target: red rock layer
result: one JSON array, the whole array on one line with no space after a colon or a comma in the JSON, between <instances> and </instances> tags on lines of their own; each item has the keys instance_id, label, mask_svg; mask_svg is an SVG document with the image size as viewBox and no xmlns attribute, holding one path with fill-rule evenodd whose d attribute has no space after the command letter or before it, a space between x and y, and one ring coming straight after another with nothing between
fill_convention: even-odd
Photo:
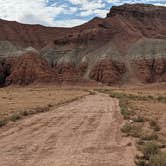
<instances>
[{"instance_id":1,"label":"red rock layer","mask_svg":"<svg viewBox=\"0 0 166 166\"><path fill-rule=\"evenodd\" d=\"M126 72L125 65L122 63L110 60L103 60L101 61L94 67L90 73L90 78L102 83L110 85L112 84L119 83L122 79L124 73Z\"/></svg>"},{"instance_id":2,"label":"red rock layer","mask_svg":"<svg viewBox=\"0 0 166 166\"><path fill-rule=\"evenodd\" d=\"M160 81L161 83L161 81L165 81L166 79L166 58L162 57L160 58L143 59L133 61L132 63L136 76L143 82L148 83Z\"/></svg>"},{"instance_id":3,"label":"red rock layer","mask_svg":"<svg viewBox=\"0 0 166 166\"><path fill-rule=\"evenodd\" d=\"M21 84L26 85L37 81L40 82L40 81L45 82L49 82L58 80L56 72L54 72L48 64L48 62L42 58L41 57L38 53L32 52L27 52L21 56L12 58L7 58L5 63L9 65L10 67L10 73L8 77L6 79L6 84Z\"/></svg>"}]
</instances>

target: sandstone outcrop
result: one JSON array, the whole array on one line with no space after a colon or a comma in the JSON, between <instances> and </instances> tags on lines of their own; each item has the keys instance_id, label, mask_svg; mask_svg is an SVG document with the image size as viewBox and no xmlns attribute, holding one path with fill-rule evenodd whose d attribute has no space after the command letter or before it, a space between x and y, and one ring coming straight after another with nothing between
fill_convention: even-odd
<instances>
[{"instance_id":1,"label":"sandstone outcrop","mask_svg":"<svg viewBox=\"0 0 166 166\"><path fill-rule=\"evenodd\" d=\"M90 74L90 78L96 80L97 82L101 82L101 83L109 85L117 83L121 83L120 82L122 79L124 73L126 72L125 65L122 63L110 60L103 60L101 61L91 70Z\"/></svg>"},{"instance_id":2,"label":"sandstone outcrop","mask_svg":"<svg viewBox=\"0 0 166 166\"><path fill-rule=\"evenodd\" d=\"M2 66L3 66L3 72L5 76L4 78L5 80L5 84L9 85L10 84L15 84L26 85L38 81L44 82L48 82L55 81L57 79L56 74L53 69L49 66L47 61L41 57L38 53L31 51L29 51L20 56L16 57L9 57L5 58L5 59Z\"/></svg>"}]
</instances>

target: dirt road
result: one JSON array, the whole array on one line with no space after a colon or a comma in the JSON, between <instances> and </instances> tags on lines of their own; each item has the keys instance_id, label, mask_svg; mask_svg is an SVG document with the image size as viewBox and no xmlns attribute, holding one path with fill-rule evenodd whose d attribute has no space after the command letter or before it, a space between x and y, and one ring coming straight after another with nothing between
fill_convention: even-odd
<instances>
[{"instance_id":1,"label":"dirt road","mask_svg":"<svg viewBox=\"0 0 166 166\"><path fill-rule=\"evenodd\" d=\"M109 97L109 96L102 94L97 94L95 95L87 96L82 99L60 107L52 111L36 115L17 122L4 128L0 129L0 166L135 166L133 161L135 153L134 141L129 138L123 137L121 135L120 129L123 124L123 119L119 111L118 101Z\"/></svg>"}]
</instances>

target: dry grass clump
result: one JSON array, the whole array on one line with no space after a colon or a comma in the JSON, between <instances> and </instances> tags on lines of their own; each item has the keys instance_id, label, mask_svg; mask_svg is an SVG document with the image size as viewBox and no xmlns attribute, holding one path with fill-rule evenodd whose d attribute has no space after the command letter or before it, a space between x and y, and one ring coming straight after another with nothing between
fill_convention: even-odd
<instances>
[{"instance_id":1,"label":"dry grass clump","mask_svg":"<svg viewBox=\"0 0 166 166\"><path fill-rule=\"evenodd\" d=\"M144 159L149 160L151 156L158 154L160 150L158 145L154 142L147 142L147 144L146 142L142 148L142 152L144 157Z\"/></svg>"},{"instance_id":2,"label":"dry grass clump","mask_svg":"<svg viewBox=\"0 0 166 166\"><path fill-rule=\"evenodd\" d=\"M161 153L153 155L152 155L149 160L149 166L166 166L166 153Z\"/></svg>"},{"instance_id":3,"label":"dry grass clump","mask_svg":"<svg viewBox=\"0 0 166 166\"><path fill-rule=\"evenodd\" d=\"M10 120L14 122L20 119L21 119L21 115L18 113L16 114L14 114L9 117L9 121Z\"/></svg>"},{"instance_id":4,"label":"dry grass clump","mask_svg":"<svg viewBox=\"0 0 166 166\"><path fill-rule=\"evenodd\" d=\"M126 123L121 129L122 132L127 134L127 136L137 137L141 137L142 133L142 129L138 126L128 123Z\"/></svg>"},{"instance_id":5,"label":"dry grass clump","mask_svg":"<svg viewBox=\"0 0 166 166\"><path fill-rule=\"evenodd\" d=\"M132 119L130 118L136 114L130 109L129 110L129 106L127 102L128 101L122 100L120 100L119 104L121 113L123 116L125 120L130 119Z\"/></svg>"},{"instance_id":6,"label":"dry grass clump","mask_svg":"<svg viewBox=\"0 0 166 166\"><path fill-rule=\"evenodd\" d=\"M0 119L0 127L2 127L6 125L7 123L8 122L4 119Z\"/></svg>"},{"instance_id":7,"label":"dry grass clump","mask_svg":"<svg viewBox=\"0 0 166 166\"><path fill-rule=\"evenodd\" d=\"M143 154L143 156L136 156L136 158L135 162L137 166L166 166L166 153L160 151L160 149L159 145L154 142L148 142L146 143L142 146L141 150Z\"/></svg>"},{"instance_id":8,"label":"dry grass clump","mask_svg":"<svg viewBox=\"0 0 166 166\"><path fill-rule=\"evenodd\" d=\"M145 118L139 115L139 116L136 117L132 119L133 121L138 123L143 122L145 122Z\"/></svg>"},{"instance_id":9,"label":"dry grass clump","mask_svg":"<svg viewBox=\"0 0 166 166\"><path fill-rule=\"evenodd\" d=\"M156 133L152 133L148 134L144 133L141 138L142 140L147 141L157 140L158 139L158 135Z\"/></svg>"}]
</instances>

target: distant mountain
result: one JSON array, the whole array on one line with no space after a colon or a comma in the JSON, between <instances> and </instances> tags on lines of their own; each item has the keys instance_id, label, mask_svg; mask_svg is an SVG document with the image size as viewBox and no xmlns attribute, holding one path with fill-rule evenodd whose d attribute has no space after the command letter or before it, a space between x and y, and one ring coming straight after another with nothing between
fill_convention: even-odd
<instances>
[{"instance_id":1,"label":"distant mountain","mask_svg":"<svg viewBox=\"0 0 166 166\"><path fill-rule=\"evenodd\" d=\"M27 25L8 21L0 20L0 84L10 84L14 83L27 84L34 82L47 82L48 80L60 83L79 83L90 82L88 83L100 82L109 85L115 84L140 83L162 82L166 81L166 7L155 6L144 4L125 4L121 6L113 6L105 18L103 19L97 17L82 25L72 28L52 28L39 25ZM28 46L37 50L35 51L27 51ZM28 60L27 54L30 54L32 61ZM24 65L18 65L21 60ZM38 72L33 72L36 66ZM35 58L41 60L33 60L33 54ZM25 72L19 75L20 71L24 71ZM31 70L27 69L30 67L34 69ZM28 81L26 76L28 71Z\"/></svg>"}]
</instances>

